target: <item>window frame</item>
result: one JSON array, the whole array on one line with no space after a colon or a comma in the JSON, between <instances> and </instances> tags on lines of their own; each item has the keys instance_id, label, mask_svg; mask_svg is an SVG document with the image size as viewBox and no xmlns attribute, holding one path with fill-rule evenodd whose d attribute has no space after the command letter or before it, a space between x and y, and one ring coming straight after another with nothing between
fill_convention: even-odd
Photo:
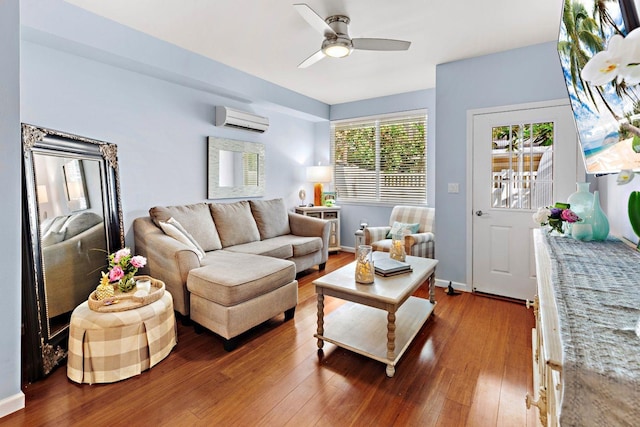
<instances>
[{"instance_id":1,"label":"window frame","mask_svg":"<svg viewBox=\"0 0 640 427\"><path fill-rule=\"evenodd\" d=\"M412 205L427 206L429 191L428 185L429 171L428 143L429 139L429 116L427 108L385 114L357 117L346 119L334 120L330 121L330 161L334 174L334 186L337 192L337 198L341 204L351 204L379 206ZM422 199L402 197L397 199L381 198L382 189L380 129L386 122L390 122L413 118L421 117L424 121L424 155L423 159L424 167L424 193ZM337 127L367 125L375 123L375 198L347 198L341 197L340 190L335 182L339 174L336 167L335 131Z\"/></svg>"}]
</instances>

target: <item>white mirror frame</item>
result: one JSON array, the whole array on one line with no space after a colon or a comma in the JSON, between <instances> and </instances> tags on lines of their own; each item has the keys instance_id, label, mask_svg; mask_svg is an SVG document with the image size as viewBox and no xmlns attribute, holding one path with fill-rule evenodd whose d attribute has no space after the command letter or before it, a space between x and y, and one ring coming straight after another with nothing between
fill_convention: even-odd
<instances>
[{"instance_id":1,"label":"white mirror frame","mask_svg":"<svg viewBox=\"0 0 640 427\"><path fill-rule=\"evenodd\" d=\"M208 199L242 198L253 197L260 197L264 196L265 190L265 148L264 144L240 141L213 137L209 136L208 141ZM221 187L219 166L220 158L220 151L232 151L246 153L254 153L258 155L258 184L254 186L249 186Z\"/></svg>"}]
</instances>

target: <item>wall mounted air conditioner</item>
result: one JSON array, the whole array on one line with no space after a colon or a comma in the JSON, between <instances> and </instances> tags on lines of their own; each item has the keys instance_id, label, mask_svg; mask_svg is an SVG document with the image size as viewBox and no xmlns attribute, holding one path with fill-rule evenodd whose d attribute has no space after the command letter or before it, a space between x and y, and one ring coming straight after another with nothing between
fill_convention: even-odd
<instances>
[{"instance_id":1,"label":"wall mounted air conditioner","mask_svg":"<svg viewBox=\"0 0 640 427\"><path fill-rule=\"evenodd\" d=\"M215 111L215 126L228 127L261 133L265 132L269 126L269 122L268 118L260 116L250 113L233 109L225 106L216 106Z\"/></svg>"}]
</instances>

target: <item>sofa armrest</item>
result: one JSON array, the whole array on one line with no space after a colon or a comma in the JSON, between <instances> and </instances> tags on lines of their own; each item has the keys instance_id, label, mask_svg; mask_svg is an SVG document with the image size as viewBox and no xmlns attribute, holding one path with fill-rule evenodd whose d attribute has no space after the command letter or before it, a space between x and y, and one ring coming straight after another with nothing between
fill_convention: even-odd
<instances>
[{"instance_id":1,"label":"sofa armrest","mask_svg":"<svg viewBox=\"0 0 640 427\"><path fill-rule=\"evenodd\" d=\"M184 315L188 315L189 311L188 293L186 283L189 271L200 266L200 260L195 252L179 241L165 234L147 217L134 219L134 226L135 252L147 258L147 265L143 271L151 276L164 282L167 290L171 293L174 299L174 309Z\"/></svg>"},{"instance_id":2,"label":"sofa armrest","mask_svg":"<svg viewBox=\"0 0 640 427\"><path fill-rule=\"evenodd\" d=\"M291 233L298 236L313 237L320 237L324 239L325 233L328 241L328 235L330 227L329 221L324 220L291 212L289 212L289 222Z\"/></svg>"},{"instance_id":3,"label":"sofa armrest","mask_svg":"<svg viewBox=\"0 0 640 427\"><path fill-rule=\"evenodd\" d=\"M385 239L387 234L391 230L391 226L382 226L378 227L368 227L364 229L365 244L370 245L374 242Z\"/></svg>"},{"instance_id":4,"label":"sofa armrest","mask_svg":"<svg viewBox=\"0 0 640 427\"><path fill-rule=\"evenodd\" d=\"M288 211L291 234L299 236L312 237L321 237L323 244L323 251L321 263L327 262L328 257L329 241L330 229L331 225L330 221L325 220L304 215L291 212Z\"/></svg>"}]
</instances>

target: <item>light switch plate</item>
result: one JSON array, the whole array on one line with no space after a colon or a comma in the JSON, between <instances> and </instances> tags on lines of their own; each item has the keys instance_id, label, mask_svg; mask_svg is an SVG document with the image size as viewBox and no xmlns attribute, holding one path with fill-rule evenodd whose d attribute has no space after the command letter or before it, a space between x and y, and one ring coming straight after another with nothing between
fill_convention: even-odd
<instances>
[{"instance_id":1,"label":"light switch plate","mask_svg":"<svg viewBox=\"0 0 640 427\"><path fill-rule=\"evenodd\" d=\"M448 183L448 193L459 193L459 183Z\"/></svg>"}]
</instances>

